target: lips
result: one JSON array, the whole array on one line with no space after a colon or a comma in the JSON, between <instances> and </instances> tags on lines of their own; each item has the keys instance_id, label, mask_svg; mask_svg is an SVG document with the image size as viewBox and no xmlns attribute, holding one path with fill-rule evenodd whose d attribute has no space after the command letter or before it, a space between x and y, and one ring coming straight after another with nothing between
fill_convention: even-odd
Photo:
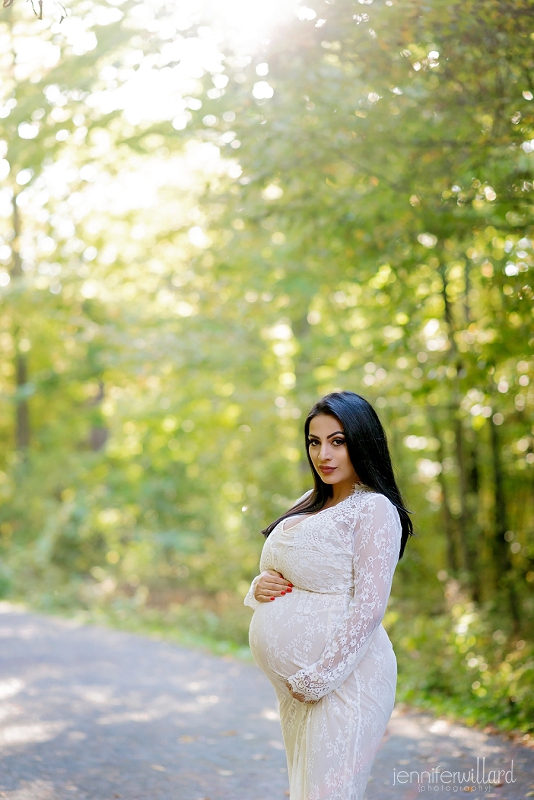
<instances>
[{"instance_id":1,"label":"lips","mask_svg":"<svg viewBox=\"0 0 534 800\"><path fill-rule=\"evenodd\" d=\"M331 474L336 468L334 467L320 466L319 469L323 474Z\"/></svg>"}]
</instances>

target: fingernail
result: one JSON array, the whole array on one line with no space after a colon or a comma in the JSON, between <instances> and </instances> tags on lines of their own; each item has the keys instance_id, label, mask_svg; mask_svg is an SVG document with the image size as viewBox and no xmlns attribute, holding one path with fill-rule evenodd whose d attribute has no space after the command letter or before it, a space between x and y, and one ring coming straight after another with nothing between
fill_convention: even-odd
<instances>
[{"instance_id":1,"label":"fingernail","mask_svg":"<svg viewBox=\"0 0 534 800\"><path fill-rule=\"evenodd\" d=\"M293 584L291 583L290 583L287 585L291 588L293 588Z\"/></svg>"},{"instance_id":2,"label":"fingernail","mask_svg":"<svg viewBox=\"0 0 534 800\"><path fill-rule=\"evenodd\" d=\"M287 592L283 591L282 590L281 595L285 595L286 593Z\"/></svg>"},{"instance_id":3,"label":"fingernail","mask_svg":"<svg viewBox=\"0 0 534 800\"><path fill-rule=\"evenodd\" d=\"M271 597L270 600L273 601L276 599L273 597Z\"/></svg>"},{"instance_id":4,"label":"fingernail","mask_svg":"<svg viewBox=\"0 0 534 800\"><path fill-rule=\"evenodd\" d=\"M289 587L287 590L287 593L291 593L292 591L291 587L290 589Z\"/></svg>"}]
</instances>

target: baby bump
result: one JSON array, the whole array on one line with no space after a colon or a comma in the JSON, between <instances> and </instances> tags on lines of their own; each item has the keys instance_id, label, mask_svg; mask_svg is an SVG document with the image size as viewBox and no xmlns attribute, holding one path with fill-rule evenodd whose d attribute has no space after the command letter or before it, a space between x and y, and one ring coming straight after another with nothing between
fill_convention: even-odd
<instances>
[{"instance_id":1,"label":"baby bump","mask_svg":"<svg viewBox=\"0 0 534 800\"><path fill-rule=\"evenodd\" d=\"M273 680L281 678L285 679L304 667L318 660L322 653L327 639L343 615L350 601L350 597L345 595L329 595L310 592L294 588L292 593L278 598L274 602L264 603L256 609L252 618L249 631L249 639L251 651L258 666Z\"/></svg>"}]
</instances>

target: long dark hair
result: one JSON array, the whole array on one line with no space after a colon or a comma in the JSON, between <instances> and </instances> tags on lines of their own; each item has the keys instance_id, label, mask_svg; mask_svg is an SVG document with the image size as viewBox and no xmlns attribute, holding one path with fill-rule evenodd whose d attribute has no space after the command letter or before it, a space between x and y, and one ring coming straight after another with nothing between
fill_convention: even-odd
<instances>
[{"instance_id":1,"label":"long dark hair","mask_svg":"<svg viewBox=\"0 0 534 800\"><path fill-rule=\"evenodd\" d=\"M281 521L290 516L316 512L322 509L333 494L332 486L323 482L314 467L309 452L308 436L311 422L314 417L321 415L327 415L335 418L342 424L350 460L358 476L364 485L388 498L397 509L402 527L402 534L399 558L402 558L407 541L414 533L410 513L405 506L395 478L385 431L376 412L370 403L359 395L349 391L330 393L317 402L308 414L304 428L306 452L314 480L314 488L310 494L269 525L262 533L267 537Z\"/></svg>"}]
</instances>

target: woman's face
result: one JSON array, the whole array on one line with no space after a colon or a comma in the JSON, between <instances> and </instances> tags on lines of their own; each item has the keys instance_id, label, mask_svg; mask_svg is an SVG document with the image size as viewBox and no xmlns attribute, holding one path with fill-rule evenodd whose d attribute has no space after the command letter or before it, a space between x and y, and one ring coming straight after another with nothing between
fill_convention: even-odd
<instances>
[{"instance_id":1,"label":"woman's face","mask_svg":"<svg viewBox=\"0 0 534 800\"><path fill-rule=\"evenodd\" d=\"M329 415L318 415L311 420L308 438L308 446L311 459L318 474L323 482L330 485L345 483L350 486L360 481L350 460L345 438L343 427L339 420Z\"/></svg>"}]
</instances>

